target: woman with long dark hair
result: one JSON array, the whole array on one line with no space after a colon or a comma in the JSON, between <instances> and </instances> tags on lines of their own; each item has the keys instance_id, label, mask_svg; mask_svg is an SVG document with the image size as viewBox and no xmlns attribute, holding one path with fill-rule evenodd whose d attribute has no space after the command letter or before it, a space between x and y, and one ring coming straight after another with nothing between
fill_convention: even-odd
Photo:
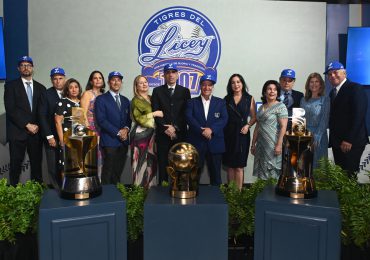
<instances>
[{"instance_id":1,"label":"woman with long dark hair","mask_svg":"<svg viewBox=\"0 0 370 260\"><path fill-rule=\"evenodd\" d=\"M229 79L227 87L227 95L225 98L228 115L228 122L224 129L225 147L225 152L223 156L223 163L227 168L227 172L228 182L234 181L241 190L244 178L244 169L247 165L247 161L249 152L250 140L250 129L256 121L255 101L253 97L248 93L248 89L244 79L240 74L233 74Z\"/></svg>"}]
</instances>

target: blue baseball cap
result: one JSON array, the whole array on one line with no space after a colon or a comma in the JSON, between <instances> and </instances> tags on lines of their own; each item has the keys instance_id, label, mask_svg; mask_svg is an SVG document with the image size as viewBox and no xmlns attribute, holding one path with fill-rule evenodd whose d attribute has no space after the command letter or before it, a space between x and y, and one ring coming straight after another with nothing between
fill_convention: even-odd
<instances>
[{"instance_id":1,"label":"blue baseball cap","mask_svg":"<svg viewBox=\"0 0 370 260\"><path fill-rule=\"evenodd\" d=\"M215 83L216 85L217 79L216 75L211 73L206 73L208 74L204 74L200 79L200 84L204 81L209 80L207 81L211 81L214 85Z\"/></svg>"},{"instance_id":2,"label":"blue baseball cap","mask_svg":"<svg viewBox=\"0 0 370 260\"><path fill-rule=\"evenodd\" d=\"M166 72L170 70L178 71L176 64L172 63L168 63L170 64L166 64L164 67L164 72Z\"/></svg>"},{"instance_id":3,"label":"blue baseball cap","mask_svg":"<svg viewBox=\"0 0 370 260\"><path fill-rule=\"evenodd\" d=\"M119 77L122 81L123 77L121 73L117 71L112 71L114 72L110 72L108 77L108 81L109 80L114 77Z\"/></svg>"},{"instance_id":4,"label":"blue baseball cap","mask_svg":"<svg viewBox=\"0 0 370 260\"><path fill-rule=\"evenodd\" d=\"M63 68L57 67L56 67L52 69L50 73L50 77L53 77L55 75L60 75L65 76L65 72Z\"/></svg>"},{"instance_id":5,"label":"blue baseball cap","mask_svg":"<svg viewBox=\"0 0 370 260\"><path fill-rule=\"evenodd\" d=\"M336 70L345 69L343 65L343 64L338 61L332 61L334 62L330 62L327 66L325 71L324 74L326 74L331 70Z\"/></svg>"},{"instance_id":6,"label":"blue baseball cap","mask_svg":"<svg viewBox=\"0 0 370 260\"><path fill-rule=\"evenodd\" d=\"M280 77L283 77L295 79L295 71L291 69L284 69L281 73Z\"/></svg>"},{"instance_id":7,"label":"blue baseball cap","mask_svg":"<svg viewBox=\"0 0 370 260\"><path fill-rule=\"evenodd\" d=\"M22 56L18 61L18 66L23 62L27 62L33 65L33 61L31 57L27 56Z\"/></svg>"}]
</instances>

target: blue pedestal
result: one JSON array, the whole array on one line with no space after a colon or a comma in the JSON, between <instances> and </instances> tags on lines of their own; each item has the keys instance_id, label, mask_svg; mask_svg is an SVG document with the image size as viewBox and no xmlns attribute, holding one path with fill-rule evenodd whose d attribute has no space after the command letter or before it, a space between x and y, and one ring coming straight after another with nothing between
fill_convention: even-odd
<instances>
[{"instance_id":1,"label":"blue pedestal","mask_svg":"<svg viewBox=\"0 0 370 260\"><path fill-rule=\"evenodd\" d=\"M58 193L54 190L50 190L46 191L42 199L39 211L39 250L40 260L126 260L127 256L126 223L126 205L121 196L121 194L114 185L107 185L103 187L103 192L101 196L87 200L67 200L60 198Z\"/></svg>"},{"instance_id":2,"label":"blue pedestal","mask_svg":"<svg viewBox=\"0 0 370 260\"><path fill-rule=\"evenodd\" d=\"M228 254L228 208L223 196L218 187L206 186L199 187L199 195L194 199L176 199L169 196L169 188L159 187L152 187L150 190L144 205L144 260L194 260L198 259L227 260Z\"/></svg>"},{"instance_id":3,"label":"blue pedestal","mask_svg":"<svg viewBox=\"0 0 370 260\"><path fill-rule=\"evenodd\" d=\"M341 219L339 205L335 191L318 191L317 198L303 200L301 199L293 199L281 196L275 194L275 187L269 186L256 198L254 259L263 260L327 260L336 260L340 259L340 241Z\"/></svg>"}]
</instances>

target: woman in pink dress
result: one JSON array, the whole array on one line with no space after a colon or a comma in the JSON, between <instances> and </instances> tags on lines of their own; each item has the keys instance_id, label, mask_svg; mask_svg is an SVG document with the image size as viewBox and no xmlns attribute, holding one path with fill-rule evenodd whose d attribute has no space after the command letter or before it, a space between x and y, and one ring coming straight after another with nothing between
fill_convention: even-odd
<instances>
[{"instance_id":1,"label":"woman in pink dress","mask_svg":"<svg viewBox=\"0 0 370 260\"><path fill-rule=\"evenodd\" d=\"M90 75L86 86L85 91L82 95L80 105L85 110L86 114L87 126L90 130L94 131L99 139L99 129L96 123L94 112L94 106L96 97L104 93L105 87L105 82L103 74L99 71L93 71ZM98 172L99 178L101 177L102 161L102 157L100 149L98 149L98 156L97 154L98 162Z\"/></svg>"}]
</instances>

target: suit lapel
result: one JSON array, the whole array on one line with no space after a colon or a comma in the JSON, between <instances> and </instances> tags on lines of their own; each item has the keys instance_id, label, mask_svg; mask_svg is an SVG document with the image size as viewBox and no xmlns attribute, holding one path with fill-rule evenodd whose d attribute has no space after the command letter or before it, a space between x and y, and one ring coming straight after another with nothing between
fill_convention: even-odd
<instances>
[{"instance_id":1,"label":"suit lapel","mask_svg":"<svg viewBox=\"0 0 370 260\"><path fill-rule=\"evenodd\" d=\"M202 100L201 96L200 95L197 99L197 110L198 110L200 111L195 111L195 113L199 113L201 114L201 118L204 123L207 121L205 117L205 111Z\"/></svg>"},{"instance_id":2,"label":"suit lapel","mask_svg":"<svg viewBox=\"0 0 370 260\"><path fill-rule=\"evenodd\" d=\"M214 102L216 102L214 97L212 97L210 101L210 104L207 118L207 122L211 121L214 115L214 111L216 103Z\"/></svg>"}]
</instances>

